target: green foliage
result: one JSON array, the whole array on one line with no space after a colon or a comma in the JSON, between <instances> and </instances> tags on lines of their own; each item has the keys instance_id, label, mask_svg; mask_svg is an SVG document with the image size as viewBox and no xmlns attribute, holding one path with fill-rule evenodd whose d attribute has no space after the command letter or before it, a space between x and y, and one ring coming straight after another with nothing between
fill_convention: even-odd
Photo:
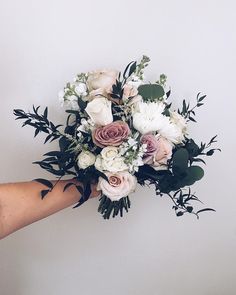
<instances>
[{"instance_id":1,"label":"green foliage","mask_svg":"<svg viewBox=\"0 0 236 295\"><path fill-rule=\"evenodd\" d=\"M162 86L158 84L146 84L139 86L138 90L139 94L143 97L144 101L154 101L160 99L164 96L165 92Z\"/></svg>"},{"instance_id":2,"label":"green foliage","mask_svg":"<svg viewBox=\"0 0 236 295\"><path fill-rule=\"evenodd\" d=\"M200 96L200 93L198 93L196 100L197 100L196 105L194 107L190 108L190 103L186 103L185 98L183 101L182 110L178 110L178 113L182 115L184 117L189 121L196 122L195 117L194 119L195 113L195 109L200 107L205 104L203 102L203 101L206 97L206 95Z\"/></svg>"},{"instance_id":3,"label":"green foliage","mask_svg":"<svg viewBox=\"0 0 236 295\"><path fill-rule=\"evenodd\" d=\"M58 125L56 126L51 122L48 119L48 108L46 107L43 113L39 115L39 106L35 108L33 105L33 112L31 113L27 113L20 109L14 109L14 115L16 116L16 120L22 120L24 121L22 125L22 127L27 126L27 125L32 127L36 130L34 135L35 137L41 132L48 134L48 135L45 140L45 143L49 141L51 142L59 138L60 138L60 133L58 129L63 125Z\"/></svg>"},{"instance_id":4,"label":"green foliage","mask_svg":"<svg viewBox=\"0 0 236 295\"><path fill-rule=\"evenodd\" d=\"M111 94L110 94L112 98L117 100L119 103L119 100L121 100L123 96L124 90L123 88L125 84L126 83L128 78L136 71L137 63L136 61L132 61L134 62L130 62L125 69L122 76L124 78L122 79L121 80L121 76L119 73L119 78L117 79L115 84L112 86L112 90Z\"/></svg>"},{"instance_id":5,"label":"green foliage","mask_svg":"<svg viewBox=\"0 0 236 295\"><path fill-rule=\"evenodd\" d=\"M190 188L187 190L180 189L174 192L170 193L167 194L172 201L173 203L173 207L171 207L175 210L176 216L178 216L179 217L184 215L186 213L190 213L196 215L198 219L199 217L199 213L201 213L207 211L215 211L214 209L210 208L204 208L199 210L195 212L192 205L190 205L190 202L200 202L200 201L195 195L191 193L191 189Z\"/></svg>"}]
</instances>

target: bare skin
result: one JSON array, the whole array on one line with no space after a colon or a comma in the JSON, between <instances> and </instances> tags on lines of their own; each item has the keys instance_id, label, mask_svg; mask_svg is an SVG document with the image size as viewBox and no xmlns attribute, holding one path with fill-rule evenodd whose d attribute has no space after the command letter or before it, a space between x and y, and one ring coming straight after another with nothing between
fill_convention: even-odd
<instances>
[{"instance_id":1,"label":"bare skin","mask_svg":"<svg viewBox=\"0 0 236 295\"><path fill-rule=\"evenodd\" d=\"M74 204L78 202L81 196L77 189L73 186L69 187L64 193L63 189L66 184L72 180L63 181L61 180L49 194L42 200L40 196L40 191L46 187L39 183L33 181L29 182L25 182L5 184L0 184L0 239L1 239L18 230L32 223L42 219ZM91 197L96 197L100 195L96 188L95 183L92 187Z\"/></svg>"}]
</instances>

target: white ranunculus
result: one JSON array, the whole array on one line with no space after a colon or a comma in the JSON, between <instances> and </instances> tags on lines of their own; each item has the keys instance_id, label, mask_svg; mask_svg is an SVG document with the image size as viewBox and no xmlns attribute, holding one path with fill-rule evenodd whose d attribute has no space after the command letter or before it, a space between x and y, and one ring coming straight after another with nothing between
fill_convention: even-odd
<instances>
[{"instance_id":1,"label":"white ranunculus","mask_svg":"<svg viewBox=\"0 0 236 295\"><path fill-rule=\"evenodd\" d=\"M107 172L105 173L108 179L108 181L101 177L99 177L99 179L97 189L102 191L102 193L113 201L117 201L124 197L128 196L130 193L134 192L137 184L137 178L125 170L124 172L120 172L116 173Z\"/></svg>"},{"instance_id":2,"label":"white ranunculus","mask_svg":"<svg viewBox=\"0 0 236 295\"><path fill-rule=\"evenodd\" d=\"M109 161L109 160L113 160L114 158L118 157L119 151L117 147L112 146L108 146L104 148L103 148L101 152L101 155L103 159Z\"/></svg>"},{"instance_id":3,"label":"white ranunculus","mask_svg":"<svg viewBox=\"0 0 236 295\"><path fill-rule=\"evenodd\" d=\"M85 109L85 110L93 122L97 125L103 126L109 124L113 122L113 117L111 107L111 101L110 101L104 97L96 97L98 98L94 98L91 102L88 103L86 108Z\"/></svg>"},{"instance_id":4,"label":"white ranunculus","mask_svg":"<svg viewBox=\"0 0 236 295\"><path fill-rule=\"evenodd\" d=\"M79 83L75 88L75 93L76 91L77 95L82 96L86 96L87 94L87 88L85 83Z\"/></svg>"},{"instance_id":5,"label":"white ranunculus","mask_svg":"<svg viewBox=\"0 0 236 295\"><path fill-rule=\"evenodd\" d=\"M91 166L95 163L96 157L94 154L89 151L82 151L78 156L77 161L77 165L78 163L79 168L84 169L89 168L87 167Z\"/></svg>"}]
</instances>

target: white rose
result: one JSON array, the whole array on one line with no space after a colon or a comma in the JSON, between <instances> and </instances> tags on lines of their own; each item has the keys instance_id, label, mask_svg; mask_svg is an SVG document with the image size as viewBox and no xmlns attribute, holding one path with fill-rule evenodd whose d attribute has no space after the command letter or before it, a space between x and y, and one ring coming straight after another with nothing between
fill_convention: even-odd
<instances>
[{"instance_id":1,"label":"white rose","mask_svg":"<svg viewBox=\"0 0 236 295\"><path fill-rule=\"evenodd\" d=\"M87 88L85 83L79 83L75 88L75 92L80 96L86 96L87 94Z\"/></svg>"},{"instance_id":2,"label":"white rose","mask_svg":"<svg viewBox=\"0 0 236 295\"><path fill-rule=\"evenodd\" d=\"M99 178L97 189L102 191L102 193L113 201L117 201L124 197L128 196L130 193L134 192L137 184L137 180L136 177L125 171L125 172L112 173L108 172L105 173L108 178L107 182L104 178L100 177Z\"/></svg>"},{"instance_id":3,"label":"white rose","mask_svg":"<svg viewBox=\"0 0 236 295\"><path fill-rule=\"evenodd\" d=\"M127 170L128 168L124 161L124 158L119 156L119 151L117 147L112 146L108 146L108 147L103 148L101 152L101 162L98 164L102 169L103 170L111 172L115 172Z\"/></svg>"},{"instance_id":4,"label":"white rose","mask_svg":"<svg viewBox=\"0 0 236 295\"><path fill-rule=\"evenodd\" d=\"M182 142L184 138L184 135L187 134L187 120L181 115L177 112L176 111L172 111L170 114L170 119L173 124L179 129L179 142Z\"/></svg>"},{"instance_id":5,"label":"white rose","mask_svg":"<svg viewBox=\"0 0 236 295\"><path fill-rule=\"evenodd\" d=\"M124 158L120 157L118 157L111 160L108 160L102 159L102 166L103 170L111 172L116 172L128 170L128 166L127 165L124 161Z\"/></svg>"},{"instance_id":6,"label":"white rose","mask_svg":"<svg viewBox=\"0 0 236 295\"><path fill-rule=\"evenodd\" d=\"M89 151L82 151L78 156L77 161L77 165L78 163L79 168L84 169L88 168L88 167L93 165L95 162L96 158L94 154Z\"/></svg>"},{"instance_id":7,"label":"white rose","mask_svg":"<svg viewBox=\"0 0 236 295\"><path fill-rule=\"evenodd\" d=\"M97 157L94 165L96 169L102 172L103 170L102 162L102 158L101 155L98 155Z\"/></svg>"},{"instance_id":8,"label":"white rose","mask_svg":"<svg viewBox=\"0 0 236 295\"><path fill-rule=\"evenodd\" d=\"M89 90L91 91L99 89L103 89L107 92L110 92L112 85L115 84L116 80L118 76L118 72L113 70L97 70L99 71L90 72L88 76L87 82Z\"/></svg>"},{"instance_id":9,"label":"white rose","mask_svg":"<svg viewBox=\"0 0 236 295\"><path fill-rule=\"evenodd\" d=\"M119 152L118 148L113 146L108 146L104 148L103 148L101 152L101 155L104 160L112 160L116 157L118 156Z\"/></svg>"},{"instance_id":10,"label":"white rose","mask_svg":"<svg viewBox=\"0 0 236 295\"><path fill-rule=\"evenodd\" d=\"M103 126L109 124L113 122L112 110L111 109L111 101L110 101L104 97L96 97L98 98L94 98L91 102L88 103L86 108L85 109L85 110L91 119L96 125L100 125Z\"/></svg>"},{"instance_id":11,"label":"white rose","mask_svg":"<svg viewBox=\"0 0 236 295\"><path fill-rule=\"evenodd\" d=\"M132 98L138 95L138 91L137 88L132 85L126 84L125 84L123 88L123 100L126 101L130 98Z\"/></svg>"}]
</instances>

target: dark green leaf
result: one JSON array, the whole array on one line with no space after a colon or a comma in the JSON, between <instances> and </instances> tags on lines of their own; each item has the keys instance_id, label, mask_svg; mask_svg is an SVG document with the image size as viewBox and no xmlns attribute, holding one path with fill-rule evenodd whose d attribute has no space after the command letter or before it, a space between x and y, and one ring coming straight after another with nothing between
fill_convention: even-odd
<instances>
[{"instance_id":1,"label":"dark green leaf","mask_svg":"<svg viewBox=\"0 0 236 295\"><path fill-rule=\"evenodd\" d=\"M187 206L186 209L190 214L193 210L193 207L191 206Z\"/></svg>"},{"instance_id":2,"label":"dark green leaf","mask_svg":"<svg viewBox=\"0 0 236 295\"><path fill-rule=\"evenodd\" d=\"M75 186L75 183L67 183L64 187L63 192L65 192L69 187L74 186Z\"/></svg>"},{"instance_id":3,"label":"dark green leaf","mask_svg":"<svg viewBox=\"0 0 236 295\"><path fill-rule=\"evenodd\" d=\"M203 105L203 103L197 103L197 107L199 107Z\"/></svg>"},{"instance_id":4,"label":"dark green leaf","mask_svg":"<svg viewBox=\"0 0 236 295\"><path fill-rule=\"evenodd\" d=\"M51 191L49 190L42 190L41 193L41 197L42 199Z\"/></svg>"},{"instance_id":5,"label":"dark green leaf","mask_svg":"<svg viewBox=\"0 0 236 295\"><path fill-rule=\"evenodd\" d=\"M204 175L204 171L201 167L197 166L190 166L186 171L186 176L181 179L181 185L182 187L187 185L191 185L195 183L195 182L200 180Z\"/></svg>"},{"instance_id":6,"label":"dark green leaf","mask_svg":"<svg viewBox=\"0 0 236 295\"><path fill-rule=\"evenodd\" d=\"M178 175L184 173L188 167L189 154L186 148L180 148L174 153L173 158L173 171L174 175Z\"/></svg>"},{"instance_id":7,"label":"dark green leaf","mask_svg":"<svg viewBox=\"0 0 236 295\"><path fill-rule=\"evenodd\" d=\"M194 117L189 116L189 120L195 122L197 121L193 118Z\"/></svg>"},{"instance_id":8,"label":"dark green leaf","mask_svg":"<svg viewBox=\"0 0 236 295\"><path fill-rule=\"evenodd\" d=\"M32 180L40 183L46 186L51 189L53 188L53 184L48 180L39 178L37 179Z\"/></svg>"},{"instance_id":9,"label":"dark green leaf","mask_svg":"<svg viewBox=\"0 0 236 295\"><path fill-rule=\"evenodd\" d=\"M81 193L79 194L83 195L84 191L82 187L78 185L77 184L76 189Z\"/></svg>"},{"instance_id":10,"label":"dark green leaf","mask_svg":"<svg viewBox=\"0 0 236 295\"><path fill-rule=\"evenodd\" d=\"M135 72L137 63L135 62L134 61L130 67L129 73L129 77L130 76Z\"/></svg>"},{"instance_id":11,"label":"dark green leaf","mask_svg":"<svg viewBox=\"0 0 236 295\"><path fill-rule=\"evenodd\" d=\"M208 211L212 211L216 212L217 211L211 208L204 208L206 209L202 209L196 212L198 214L202 212Z\"/></svg>"},{"instance_id":12,"label":"dark green leaf","mask_svg":"<svg viewBox=\"0 0 236 295\"><path fill-rule=\"evenodd\" d=\"M43 115L45 119L47 119L48 113L48 107L46 107L44 113L44 115Z\"/></svg>"},{"instance_id":13,"label":"dark green leaf","mask_svg":"<svg viewBox=\"0 0 236 295\"><path fill-rule=\"evenodd\" d=\"M206 95L202 96L203 97L198 98L198 102L200 102L207 96Z\"/></svg>"}]
</instances>

